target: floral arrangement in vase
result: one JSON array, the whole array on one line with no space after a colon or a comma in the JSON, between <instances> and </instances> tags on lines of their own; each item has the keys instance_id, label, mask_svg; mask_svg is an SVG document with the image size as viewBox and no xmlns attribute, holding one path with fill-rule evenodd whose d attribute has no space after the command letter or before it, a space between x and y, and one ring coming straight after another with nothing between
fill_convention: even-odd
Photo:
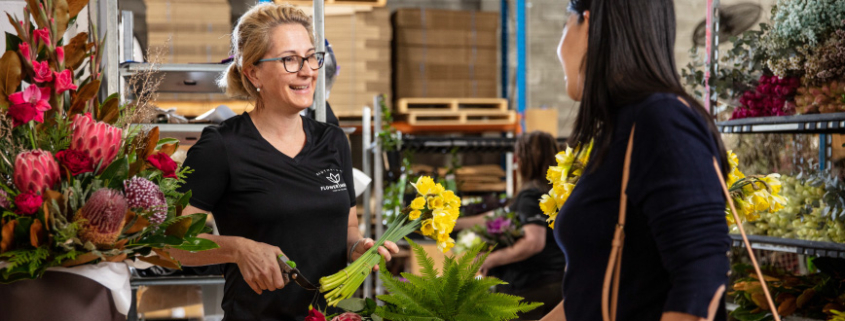
<instances>
[{"instance_id":1,"label":"floral arrangement in vase","mask_svg":"<svg viewBox=\"0 0 845 321\"><path fill-rule=\"evenodd\" d=\"M845 94L840 85L845 78L845 2L837 0L778 0L772 11L771 23L761 23L759 29L747 31L742 35L730 38L733 48L720 55L718 70L710 80L714 91L710 99L718 99L720 110L734 108L730 118L735 119L750 117L777 116L796 114L845 112ZM691 50L693 60L682 72L682 76L690 89L700 98L704 98L702 91L705 82L703 56L697 47ZM767 91L764 86L774 90Z\"/></svg>"},{"instance_id":2,"label":"floral arrangement in vase","mask_svg":"<svg viewBox=\"0 0 845 321\"><path fill-rule=\"evenodd\" d=\"M369 250L344 269L334 274L320 279L320 290L324 295L329 306L335 306L343 300L351 297L364 281L369 273L378 263L381 257L376 250L387 241L395 242L416 231L437 241L438 249L445 253L454 247L455 242L450 236L460 212L461 200L453 191L447 190L440 184L433 181L431 177L422 176L413 184L418 196L405 208L397 215L384 233Z\"/></svg>"},{"instance_id":3,"label":"floral arrangement in vase","mask_svg":"<svg viewBox=\"0 0 845 321\"><path fill-rule=\"evenodd\" d=\"M17 34L6 34L6 49L0 60L0 167L0 283L39 277L49 267L138 260L171 268L181 267L168 253L170 248L195 251L217 248L216 243L196 237L205 230L206 214L181 216L181 210L187 206L191 194L177 191L189 169L181 167L169 157L178 149L178 139L160 139L157 127L147 129L129 123L142 112L137 105L120 105L117 93L101 100L96 96L100 90L103 40L98 39L95 26L91 26L92 42L86 32L75 35L65 45L63 37L68 27L87 4L88 0L28 0L22 18L6 13Z\"/></svg>"}]
</instances>

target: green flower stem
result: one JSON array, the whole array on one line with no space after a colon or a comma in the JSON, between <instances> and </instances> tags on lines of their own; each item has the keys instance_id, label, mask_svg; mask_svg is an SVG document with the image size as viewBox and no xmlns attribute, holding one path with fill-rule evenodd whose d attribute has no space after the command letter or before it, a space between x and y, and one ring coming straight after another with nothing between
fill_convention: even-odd
<instances>
[{"instance_id":1,"label":"green flower stem","mask_svg":"<svg viewBox=\"0 0 845 321\"><path fill-rule=\"evenodd\" d=\"M365 280L370 273L374 266L378 264L381 258L378 252L378 248L388 241L396 242L419 228L421 224L421 218L413 221L408 221L407 213L400 218L394 221L388 228L384 235L377 240L373 246L354 262L342 270L332 275L320 279L320 291L324 293L325 298L330 306L336 306L339 302L352 296ZM402 213L408 212L407 210Z\"/></svg>"},{"instance_id":2,"label":"green flower stem","mask_svg":"<svg viewBox=\"0 0 845 321\"><path fill-rule=\"evenodd\" d=\"M30 121L29 124L30 129L29 134L33 150L37 149L36 144L35 136L34 135L35 129L34 122Z\"/></svg>"}]
</instances>

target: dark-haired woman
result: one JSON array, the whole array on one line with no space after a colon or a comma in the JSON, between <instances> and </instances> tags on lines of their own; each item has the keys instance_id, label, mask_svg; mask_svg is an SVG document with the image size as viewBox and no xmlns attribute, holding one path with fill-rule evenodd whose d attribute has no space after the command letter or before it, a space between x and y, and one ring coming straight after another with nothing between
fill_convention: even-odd
<instances>
[{"instance_id":1,"label":"dark-haired woman","mask_svg":"<svg viewBox=\"0 0 845 321\"><path fill-rule=\"evenodd\" d=\"M522 184L516 197L509 206L509 210L516 213L523 226L524 236L511 246L498 249L490 254L482 265L482 273L498 277L509 284L499 286L497 291L520 296L530 302L543 302L544 306L520 315L519 320L537 320L550 311L561 299L560 287L566 263L564 255L555 242L553 232L549 227L538 201L551 187L545 177L549 167L556 164L555 157L558 151L556 139L548 133L536 131L520 135L515 144L515 156ZM475 225L484 224L485 220L482 215L471 217L461 218L456 225L456 229L466 228Z\"/></svg>"},{"instance_id":2,"label":"dark-haired woman","mask_svg":"<svg viewBox=\"0 0 845 321\"><path fill-rule=\"evenodd\" d=\"M726 203L713 162L714 158L725 168L724 148L710 116L699 104L688 96L680 84L674 60L675 13L672 0L572 0L569 5L570 17L564 29L558 52L566 74L567 93L581 105L570 141L572 145L596 142L590 164L559 214L554 231L558 243L566 254L567 266L563 284L563 302L542 320L602 320L602 287L618 217L624 157L635 124L626 207L627 219L619 282L618 303L615 320L725 320L726 316L721 306L730 268L728 259L729 239L724 215Z\"/></svg>"}]
</instances>

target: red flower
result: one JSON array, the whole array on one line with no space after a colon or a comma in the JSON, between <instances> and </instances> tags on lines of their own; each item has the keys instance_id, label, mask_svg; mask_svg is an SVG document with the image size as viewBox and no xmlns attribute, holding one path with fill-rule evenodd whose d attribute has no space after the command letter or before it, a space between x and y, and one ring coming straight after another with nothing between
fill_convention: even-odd
<instances>
[{"instance_id":1,"label":"red flower","mask_svg":"<svg viewBox=\"0 0 845 321\"><path fill-rule=\"evenodd\" d=\"M147 161L149 162L155 167L163 172L163 177L168 178L177 178L175 172L178 166L176 162L171 159L166 153L160 152L147 157Z\"/></svg>"},{"instance_id":2,"label":"red flower","mask_svg":"<svg viewBox=\"0 0 845 321\"><path fill-rule=\"evenodd\" d=\"M346 312L344 313L339 315L333 318L332 321L362 321L363 319L361 316L355 313L350 312Z\"/></svg>"},{"instance_id":3,"label":"red flower","mask_svg":"<svg viewBox=\"0 0 845 321\"><path fill-rule=\"evenodd\" d=\"M29 121L36 120L39 115L38 111L30 104L11 105L8 110L8 114L12 119L13 123L13 127L15 127L28 123ZM43 122L43 115L41 118Z\"/></svg>"},{"instance_id":4,"label":"red flower","mask_svg":"<svg viewBox=\"0 0 845 321\"><path fill-rule=\"evenodd\" d=\"M309 313L310 314L306 317L305 317L304 321L327 321L325 317L321 312L317 310L312 308Z\"/></svg>"},{"instance_id":5,"label":"red flower","mask_svg":"<svg viewBox=\"0 0 845 321\"><path fill-rule=\"evenodd\" d=\"M48 62L44 61L45 62L41 62L33 61L33 67L35 74L34 80L39 83L49 82L53 80L53 74L49 66Z\"/></svg>"},{"instance_id":6,"label":"red flower","mask_svg":"<svg viewBox=\"0 0 845 321\"><path fill-rule=\"evenodd\" d=\"M43 44L47 45L51 44L50 37L50 35L48 30L46 27L44 28L33 31L33 38L38 41L39 39Z\"/></svg>"},{"instance_id":7,"label":"red flower","mask_svg":"<svg viewBox=\"0 0 845 321\"><path fill-rule=\"evenodd\" d=\"M30 61L32 56L31 57L31 52L30 47L28 43L23 43L19 44L19 50L25 61Z\"/></svg>"},{"instance_id":8,"label":"red flower","mask_svg":"<svg viewBox=\"0 0 845 321\"><path fill-rule=\"evenodd\" d=\"M59 45L56 49L56 52L58 60L61 63L63 63L65 58L64 47L60 46Z\"/></svg>"},{"instance_id":9,"label":"red flower","mask_svg":"<svg viewBox=\"0 0 845 321\"><path fill-rule=\"evenodd\" d=\"M85 153L77 150L68 149L60 151L56 154L56 157L62 165L70 171L73 176L89 172L93 172L93 159Z\"/></svg>"},{"instance_id":10,"label":"red flower","mask_svg":"<svg viewBox=\"0 0 845 321\"><path fill-rule=\"evenodd\" d=\"M41 206L43 202L43 199L41 195L37 194L33 191L30 191L19 194L14 200L16 208L16 213L20 215L31 215L37 212L37 211Z\"/></svg>"},{"instance_id":11,"label":"red flower","mask_svg":"<svg viewBox=\"0 0 845 321\"><path fill-rule=\"evenodd\" d=\"M68 69L64 69L61 73L54 72L56 79L55 86L57 95L69 90L75 90L79 87L73 84L72 71Z\"/></svg>"},{"instance_id":12,"label":"red flower","mask_svg":"<svg viewBox=\"0 0 845 321\"><path fill-rule=\"evenodd\" d=\"M50 88L41 88L31 84L25 91L15 93L9 96L9 100L12 104L9 109L8 113L13 118L13 128L28 122L34 120L40 122L44 122L43 113L51 109L48 101L50 94Z\"/></svg>"}]
</instances>

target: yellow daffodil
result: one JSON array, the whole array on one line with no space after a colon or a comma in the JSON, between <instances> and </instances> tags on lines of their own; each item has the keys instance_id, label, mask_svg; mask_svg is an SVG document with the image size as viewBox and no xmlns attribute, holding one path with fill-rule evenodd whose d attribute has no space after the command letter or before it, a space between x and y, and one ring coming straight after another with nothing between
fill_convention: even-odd
<instances>
[{"instance_id":1,"label":"yellow daffodil","mask_svg":"<svg viewBox=\"0 0 845 321\"><path fill-rule=\"evenodd\" d=\"M427 236L431 237L430 236L434 235L435 232L432 219L428 219L423 221L422 220L420 231L421 231L423 235Z\"/></svg>"},{"instance_id":2,"label":"yellow daffodil","mask_svg":"<svg viewBox=\"0 0 845 321\"><path fill-rule=\"evenodd\" d=\"M445 192L445 189L441 184L437 183L434 187L434 189L430 192L431 194L440 195L444 192Z\"/></svg>"},{"instance_id":3,"label":"yellow daffodil","mask_svg":"<svg viewBox=\"0 0 845 321\"><path fill-rule=\"evenodd\" d=\"M429 197L428 198L428 203L429 209L442 209L445 205L444 199L442 197L438 196L431 196Z\"/></svg>"},{"instance_id":4,"label":"yellow daffodil","mask_svg":"<svg viewBox=\"0 0 845 321\"><path fill-rule=\"evenodd\" d=\"M771 194L770 196L769 194L770 213L774 213L783 209L787 202L787 199L784 197L779 195Z\"/></svg>"},{"instance_id":5,"label":"yellow daffodil","mask_svg":"<svg viewBox=\"0 0 845 321\"><path fill-rule=\"evenodd\" d=\"M568 198L571 192L575 185L570 183L560 183L554 185L552 190L554 191L555 195L555 200L557 204L557 208L562 208L564 204Z\"/></svg>"},{"instance_id":6,"label":"yellow daffodil","mask_svg":"<svg viewBox=\"0 0 845 321\"><path fill-rule=\"evenodd\" d=\"M452 249L454 247L455 243L453 239L449 238L446 242L438 243L438 249L445 253Z\"/></svg>"},{"instance_id":7,"label":"yellow daffodil","mask_svg":"<svg viewBox=\"0 0 845 321\"><path fill-rule=\"evenodd\" d=\"M586 151L579 153L577 161L583 166L586 166L592 151L594 145L594 141L592 139L587 147Z\"/></svg>"},{"instance_id":8,"label":"yellow daffodil","mask_svg":"<svg viewBox=\"0 0 845 321\"><path fill-rule=\"evenodd\" d=\"M417 197L411 202L410 207L415 210L420 210L424 209L426 204L426 200L422 197Z\"/></svg>"},{"instance_id":9,"label":"yellow daffodil","mask_svg":"<svg viewBox=\"0 0 845 321\"><path fill-rule=\"evenodd\" d=\"M443 197L448 207L449 206L454 208L458 208L461 206L461 202L460 198L455 195L453 191L451 191L447 190L442 193L442 197Z\"/></svg>"},{"instance_id":10,"label":"yellow daffodil","mask_svg":"<svg viewBox=\"0 0 845 321\"><path fill-rule=\"evenodd\" d=\"M553 196L548 194L545 194L541 197L540 202L540 207L544 214L549 215L556 213L558 209L557 208L555 200Z\"/></svg>"},{"instance_id":11,"label":"yellow daffodil","mask_svg":"<svg viewBox=\"0 0 845 321\"><path fill-rule=\"evenodd\" d=\"M753 212L761 211L765 211L769 209L770 205L769 204L769 194L766 190L760 190L755 192L751 196L751 202L753 205Z\"/></svg>"},{"instance_id":12,"label":"yellow daffodil","mask_svg":"<svg viewBox=\"0 0 845 321\"><path fill-rule=\"evenodd\" d=\"M559 152L556 156L556 160L558 164L558 166L563 167L564 170L570 168L575 159L576 155L571 147L567 147L564 151Z\"/></svg>"},{"instance_id":13,"label":"yellow daffodil","mask_svg":"<svg viewBox=\"0 0 845 321\"><path fill-rule=\"evenodd\" d=\"M548 219L547 218L547 223L549 223L549 227L552 228L554 228L554 223L558 214L556 213L551 215L550 215Z\"/></svg>"},{"instance_id":14,"label":"yellow daffodil","mask_svg":"<svg viewBox=\"0 0 845 321\"><path fill-rule=\"evenodd\" d=\"M552 184L560 180L562 175L562 168L557 166L550 166L547 172L546 179Z\"/></svg>"},{"instance_id":15,"label":"yellow daffodil","mask_svg":"<svg viewBox=\"0 0 845 321\"><path fill-rule=\"evenodd\" d=\"M448 233L438 233L436 237L436 241L439 243L445 243L450 238Z\"/></svg>"},{"instance_id":16,"label":"yellow daffodil","mask_svg":"<svg viewBox=\"0 0 845 321\"><path fill-rule=\"evenodd\" d=\"M460 210L459 208L451 207L446 208L446 209L449 214L449 219L453 221L457 220L459 218L460 214Z\"/></svg>"},{"instance_id":17,"label":"yellow daffodil","mask_svg":"<svg viewBox=\"0 0 845 321\"><path fill-rule=\"evenodd\" d=\"M779 194L782 187L782 185L779 179L780 178L780 174L778 174L774 173L760 179L760 180L766 183L771 190L772 195L773 194Z\"/></svg>"},{"instance_id":18,"label":"yellow daffodil","mask_svg":"<svg viewBox=\"0 0 845 321\"><path fill-rule=\"evenodd\" d=\"M421 215L422 214L420 210L412 210L409 214L409 218L410 220L414 220L418 219Z\"/></svg>"},{"instance_id":19,"label":"yellow daffodil","mask_svg":"<svg viewBox=\"0 0 845 321\"><path fill-rule=\"evenodd\" d=\"M430 177L426 176L421 176L415 184L412 184L420 195L426 195L430 194L434 191L435 187L435 183Z\"/></svg>"},{"instance_id":20,"label":"yellow daffodil","mask_svg":"<svg viewBox=\"0 0 845 321\"><path fill-rule=\"evenodd\" d=\"M738 167L738 158L736 154L731 150L727 151L727 158L731 169Z\"/></svg>"}]
</instances>

